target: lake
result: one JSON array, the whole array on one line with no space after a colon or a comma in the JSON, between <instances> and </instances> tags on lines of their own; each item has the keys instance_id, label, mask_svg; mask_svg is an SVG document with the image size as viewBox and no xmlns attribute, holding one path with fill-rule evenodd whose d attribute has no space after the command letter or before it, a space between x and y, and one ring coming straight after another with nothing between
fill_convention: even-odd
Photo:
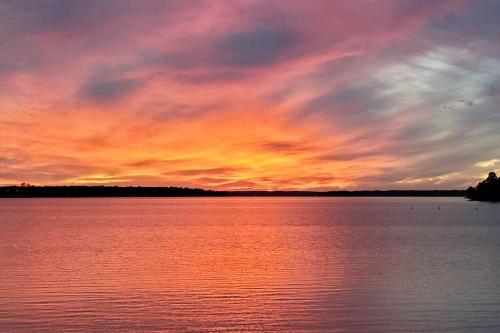
<instances>
[{"instance_id":1,"label":"lake","mask_svg":"<svg viewBox=\"0 0 500 333\"><path fill-rule=\"evenodd\" d=\"M0 332L364 332L500 332L500 204L470 202L460 198L318 198L312 197L234 198L150 198L0 199Z\"/></svg>"}]
</instances>

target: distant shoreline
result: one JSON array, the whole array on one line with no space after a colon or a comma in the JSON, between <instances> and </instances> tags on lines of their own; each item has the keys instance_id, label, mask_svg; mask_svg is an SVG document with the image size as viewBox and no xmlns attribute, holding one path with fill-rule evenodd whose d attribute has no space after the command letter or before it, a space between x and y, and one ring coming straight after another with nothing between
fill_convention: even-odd
<instances>
[{"instance_id":1,"label":"distant shoreline","mask_svg":"<svg viewBox=\"0 0 500 333\"><path fill-rule=\"evenodd\" d=\"M199 189L174 187L142 187L138 186L130 187L108 186L4 186L0 188L0 198L64 198L99 197L250 197L360 197L466 197L466 190L368 190L346 191L219 191Z\"/></svg>"}]
</instances>

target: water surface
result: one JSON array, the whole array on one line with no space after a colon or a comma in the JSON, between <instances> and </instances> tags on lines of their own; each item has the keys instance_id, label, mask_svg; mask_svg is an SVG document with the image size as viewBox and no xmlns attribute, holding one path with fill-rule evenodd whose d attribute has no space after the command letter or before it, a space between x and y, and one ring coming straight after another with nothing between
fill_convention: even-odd
<instances>
[{"instance_id":1,"label":"water surface","mask_svg":"<svg viewBox=\"0 0 500 333\"><path fill-rule=\"evenodd\" d=\"M176 198L0 199L0 332L403 332L500 332L500 205L470 202L459 198Z\"/></svg>"}]
</instances>

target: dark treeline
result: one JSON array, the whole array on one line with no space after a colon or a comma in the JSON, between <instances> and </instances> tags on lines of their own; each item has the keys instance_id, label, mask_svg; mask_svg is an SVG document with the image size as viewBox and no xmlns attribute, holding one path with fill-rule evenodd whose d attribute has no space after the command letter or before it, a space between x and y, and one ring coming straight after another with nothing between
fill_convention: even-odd
<instances>
[{"instance_id":1,"label":"dark treeline","mask_svg":"<svg viewBox=\"0 0 500 333\"><path fill-rule=\"evenodd\" d=\"M33 186L24 184L21 186L8 186L0 187L0 197L98 197L205 197L250 196L330 196L357 197L361 196L378 197L388 196L393 197L413 196L432 197L448 196L449 197L461 197L465 196L465 191L457 190L399 190L377 191L328 191L324 192L314 191L217 191L198 189L175 187L143 187L137 186L131 187L109 186Z\"/></svg>"},{"instance_id":2,"label":"dark treeline","mask_svg":"<svg viewBox=\"0 0 500 333\"><path fill-rule=\"evenodd\" d=\"M357 191L326 191L322 192L316 191L244 191L226 192L230 196L328 196L351 197L408 197L406 196L415 197L462 197L465 195L465 191L461 190L384 190L386 191L378 190L359 190Z\"/></svg>"},{"instance_id":3,"label":"dark treeline","mask_svg":"<svg viewBox=\"0 0 500 333\"><path fill-rule=\"evenodd\" d=\"M165 197L180 196L184 197L193 196L213 196L222 195L216 192L200 189L196 189L176 187L141 187L97 186L37 186L27 185L25 186L10 186L0 187L0 197Z\"/></svg>"},{"instance_id":4,"label":"dark treeline","mask_svg":"<svg viewBox=\"0 0 500 333\"><path fill-rule=\"evenodd\" d=\"M490 172L487 178L483 181L478 184L475 188L470 186L465 195L470 199L473 200L483 201L500 202L500 180L494 172Z\"/></svg>"}]
</instances>

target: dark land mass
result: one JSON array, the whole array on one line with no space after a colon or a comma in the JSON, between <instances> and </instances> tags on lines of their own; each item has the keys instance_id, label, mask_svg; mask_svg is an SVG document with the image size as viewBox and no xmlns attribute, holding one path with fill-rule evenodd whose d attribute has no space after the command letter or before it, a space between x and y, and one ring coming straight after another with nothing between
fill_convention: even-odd
<instances>
[{"instance_id":1,"label":"dark land mass","mask_svg":"<svg viewBox=\"0 0 500 333\"><path fill-rule=\"evenodd\" d=\"M466 192L466 197L472 200L496 202L500 202L500 180L494 172L490 172L488 176L485 180L481 182L475 187L469 187Z\"/></svg>"},{"instance_id":2,"label":"dark land mass","mask_svg":"<svg viewBox=\"0 0 500 333\"><path fill-rule=\"evenodd\" d=\"M21 186L8 186L0 187L0 197L6 198L19 197L31 198L44 197L153 197L226 197L249 196L320 196L327 197L331 196L348 197L404 197L408 196L415 197L464 197L467 191L461 190L416 190L358 191L327 191L323 192L319 191L218 191L199 189L172 187L142 187L138 186L130 187L108 186L39 186L23 185Z\"/></svg>"}]
</instances>

